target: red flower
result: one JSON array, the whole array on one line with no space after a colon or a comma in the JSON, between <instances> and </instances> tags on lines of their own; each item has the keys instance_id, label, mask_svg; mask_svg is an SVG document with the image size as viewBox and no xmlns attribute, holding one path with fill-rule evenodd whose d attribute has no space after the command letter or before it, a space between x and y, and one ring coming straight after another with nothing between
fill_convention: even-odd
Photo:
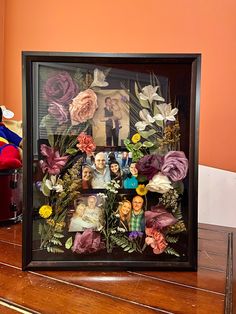
<instances>
[{"instance_id":1,"label":"red flower","mask_svg":"<svg viewBox=\"0 0 236 314\"><path fill-rule=\"evenodd\" d=\"M80 142L76 145L83 153L84 151L87 155L91 155L96 148L96 145L93 139L90 135L86 135L83 131L77 138L78 142Z\"/></svg>"},{"instance_id":2,"label":"red flower","mask_svg":"<svg viewBox=\"0 0 236 314\"><path fill-rule=\"evenodd\" d=\"M151 228L146 228L146 230L145 231L147 236L145 240L146 244L151 246L153 249L153 253L156 254L161 254L166 248L168 244L167 243L163 234L160 232Z\"/></svg>"},{"instance_id":3,"label":"red flower","mask_svg":"<svg viewBox=\"0 0 236 314\"><path fill-rule=\"evenodd\" d=\"M78 232L76 234L72 249L73 252L80 253L90 253L95 252L99 250L104 249L105 247L104 243L101 241L101 237L100 233L96 232L91 229L86 229L82 234Z\"/></svg>"},{"instance_id":4,"label":"red flower","mask_svg":"<svg viewBox=\"0 0 236 314\"><path fill-rule=\"evenodd\" d=\"M61 170L65 165L68 159L68 156L60 156L58 151L55 151L55 149L44 144L42 144L40 148L41 150L42 155L46 157L46 159L45 160L41 160L40 163L43 173L47 172L54 175L59 174Z\"/></svg>"}]
</instances>

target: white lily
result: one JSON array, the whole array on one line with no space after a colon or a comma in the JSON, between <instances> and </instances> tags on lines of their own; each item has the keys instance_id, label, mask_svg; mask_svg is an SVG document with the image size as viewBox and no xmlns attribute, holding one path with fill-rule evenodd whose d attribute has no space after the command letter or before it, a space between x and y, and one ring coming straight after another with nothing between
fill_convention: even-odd
<instances>
[{"instance_id":1,"label":"white lily","mask_svg":"<svg viewBox=\"0 0 236 314\"><path fill-rule=\"evenodd\" d=\"M105 87L109 85L108 82L105 81L106 77L104 73L100 70L96 68L95 70L94 68L94 79L90 87L96 87L94 86L101 87Z\"/></svg>"},{"instance_id":2,"label":"white lily","mask_svg":"<svg viewBox=\"0 0 236 314\"><path fill-rule=\"evenodd\" d=\"M144 131L146 127L146 126L151 125L154 121L155 123L155 119L152 117L151 116L148 110L146 109L142 109L139 113L140 117L142 120L143 121L139 121L135 124L135 128L136 127L138 131Z\"/></svg>"},{"instance_id":3,"label":"white lily","mask_svg":"<svg viewBox=\"0 0 236 314\"><path fill-rule=\"evenodd\" d=\"M52 175L50 179L46 179L45 184L49 190L55 190L57 194L58 193L61 193L63 190L63 186L61 184L57 184L57 179L55 175Z\"/></svg>"},{"instance_id":4,"label":"white lily","mask_svg":"<svg viewBox=\"0 0 236 314\"><path fill-rule=\"evenodd\" d=\"M151 85L147 85L149 86L145 86L142 90L142 93L139 93L139 95L140 99L144 100L148 100L150 104L154 101L152 100L163 101L164 101L164 98L157 94L157 88L158 90L159 86L154 86L154 87Z\"/></svg>"},{"instance_id":5,"label":"white lily","mask_svg":"<svg viewBox=\"0 0 236 314\"><path fill-rule=\"evenodd\" d=\"M175 116L178 112L178 109L176 108L172 109L171 104L171 103L168 104L165 103L157 105L158 109L159 109L160 113L155 115L154 118L155 120L162 121L176 121Z\"/></svg>"}]
</instances>

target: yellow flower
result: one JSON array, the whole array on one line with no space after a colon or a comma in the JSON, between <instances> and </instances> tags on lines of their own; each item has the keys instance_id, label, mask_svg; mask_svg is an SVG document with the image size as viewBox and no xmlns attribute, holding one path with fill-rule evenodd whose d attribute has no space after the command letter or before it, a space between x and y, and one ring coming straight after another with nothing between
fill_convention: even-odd
<instances>
[{"instance_id":1,"label":"yellow flower","mask_svg":"<svg viewBox=\"0 0 236 314\"><path fill-rule=\"evenodd\" d=\"M50 216L52 213L52 207L49 205L44 205L40 207L39 212L39 213L41 217L46 218L50 217Z\"/></svg>"},{"instance_id":2,"label":"yellow flower","mask_svg":"<svg viewBox=\"0 0 236 314\"><path fill-rule=\"evenodd\" d=\"M136 143L140 141L141 137L139 133L137 133L133 135L131 140L132 140L133 143Z\"/></svg>"},{"instance_id":3,"label":"yellow flower","mask_svg":"<svg viewBox=\"0 0 236 314\"><path fill-rule=\"evenodd\" d=\"M137 188L136 189L137 194L141 196L142 196L146 195L148 191L145 185L143 184L139 184Z\"/></svg>"}]
</instances>

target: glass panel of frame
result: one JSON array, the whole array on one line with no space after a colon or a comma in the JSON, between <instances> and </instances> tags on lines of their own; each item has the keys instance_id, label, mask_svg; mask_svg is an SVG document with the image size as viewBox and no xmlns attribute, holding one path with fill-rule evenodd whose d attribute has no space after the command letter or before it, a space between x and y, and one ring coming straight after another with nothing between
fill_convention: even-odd
<instances>
[{"instance_id":1,"label":"glass panel of frame","mask_svg":"<svg viewBox=\"0 0 236 314\"><path fill-rule=\"evenodd\" d=\"M198 123L200 67L200 55L137 55L40 53L26 52L23 56L24 75L23 79L24 109L24 207L23 234L23 269L45 268L108 269L166 269L197 270L197 189Z\"/></svg>"}]
</instances>

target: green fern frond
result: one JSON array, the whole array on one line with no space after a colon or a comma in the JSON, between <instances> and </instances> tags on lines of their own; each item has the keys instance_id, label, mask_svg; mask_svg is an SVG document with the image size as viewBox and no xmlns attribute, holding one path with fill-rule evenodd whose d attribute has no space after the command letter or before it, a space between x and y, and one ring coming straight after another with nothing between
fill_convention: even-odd
<instances>
[{"instance_id":1,"label":"green fern frond","mask_svg":"<svg viewBox=\"0 0 236 314\"><path fill-rule=\"evenodd\" d=\"M167 254L172 255L179 257L180 257L179 253L174 250L173 248L169 247L167 247L164 252Z\"/></svg>"},{"instance_id":2,"label":"green fern frond","mask_svg":"<svg viewBox=\"0 0 236 314\"><path fill-rule=\"evenodd\" d=\"M168 243L177 243L179 239L179 237L169 236L171 235L166 235L166 237L165 238Z\"/></svg>"}]
</instances>

